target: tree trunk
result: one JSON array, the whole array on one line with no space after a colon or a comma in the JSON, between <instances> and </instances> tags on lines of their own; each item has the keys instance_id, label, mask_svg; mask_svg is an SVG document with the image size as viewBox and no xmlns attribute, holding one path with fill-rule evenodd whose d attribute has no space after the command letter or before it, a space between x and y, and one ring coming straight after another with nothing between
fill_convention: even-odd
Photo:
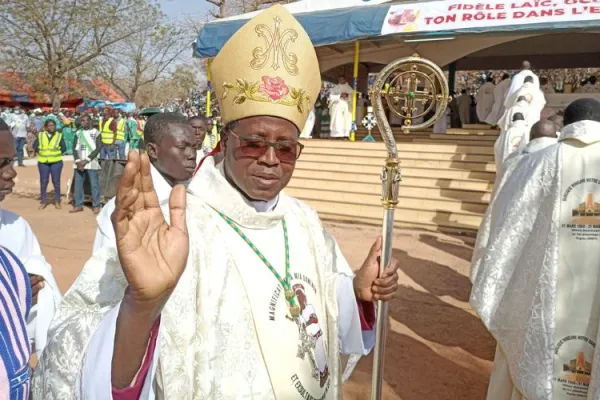
<instances>
[{"instance_id":1,"label":"tree trunk","mask_svg":"<svg viewBox=\"0 0 600 400\"><path fill-rule=\"evenodd\" d=\"M139 89L139 87L135 86L131 88L130 95L128 100L132 102L135 102L136 100L136 96Z\"/></svg>"},{"instance_id":2,"label":"tree trunk","mask_svg":"<svg viewBox=\"0 0 600 400\"><path fill-rule=\"evenodd\" d=\"M61 105L61 99L60 86L58 83L59 80L55 77L51 77L50 99L52 104L52 108L55 109L59 109Z\"/></svg>"}]
</instances>

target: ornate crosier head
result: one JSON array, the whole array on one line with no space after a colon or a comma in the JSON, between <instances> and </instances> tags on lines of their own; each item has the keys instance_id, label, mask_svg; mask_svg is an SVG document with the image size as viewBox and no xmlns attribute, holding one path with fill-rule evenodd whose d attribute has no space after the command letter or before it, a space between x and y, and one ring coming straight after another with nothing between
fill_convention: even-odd
<instances>
[{"instance_id":1,"label":"ornate crosier head","mask_svg":"<svg viewBox=\"0 0 600 400\"><path fill-rule=\"evenodd\" d=\"M378 126L385 141L390 157L396 157L397 152L395 140L390 126L384 111L383 102L385 100L391 112L404 119L403 129L406 134L411 130L423 129L430 126L443 116L448 103L451 99L446 78L440 68L432 62L416 55L399 59L387 65L378 75L372 89L373 107ZM417 124L413 121L425 116L435 109L435 113L432 117Z\"/></svg>"},{"instance_id":2,"label":"ornate crosier head","mask_svg":"<svg viewBox=\"0 0 600 400\"><path fill-rule=\"evenodd\" d=\"M321 86L320 72L314 47L305 31L295 18L283 6L277 5L262 12L248 22L233 35L220 51L211 66L212 78L224 123L255 116L270 116L283 118L293 123L301 132L304 126L320 90Z\"/></svg>"}]
</instances>

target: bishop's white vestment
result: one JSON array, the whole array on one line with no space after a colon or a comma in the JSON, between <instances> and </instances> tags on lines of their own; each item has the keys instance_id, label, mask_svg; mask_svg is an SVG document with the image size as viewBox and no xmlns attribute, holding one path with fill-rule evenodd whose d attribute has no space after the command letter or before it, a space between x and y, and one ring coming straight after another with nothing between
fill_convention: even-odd
<instances>
[{"instance_id":1,"label":"bishop's white vestment","mask_svg":"<svg viewBox=\"0 0 600 400\"><path fill-rule=\"evenodd\" d=\"M498 343L494 369L488 391L488 400L553 400L600 399L600 352L595 352L600 314L600 265L600 122L582 121L564 127L557 144L523 157L508 177L494 201L487 244L477 259L479 264L472 272L473 287L470 303Z\"/></svg>"},{"instance_id":2,"label":"bishop's white vestment","mask_svg":"<svg viewBox=\"0 0 600 400\"><path fill-rule=\"evenodd\" d=\"M494 104L494 93L495 85L491 82L487 82L483 85L482 85L476 95L476 109L478 120L483 123L491 112Z\"/></svg>"},{"instance_id":3,"label":"bishop's white vestment","mask_svg":"<svg viewBox=\"0 0 600 400\"><path fill-rule=\"evenodd\" d=\"M496 85L494 89L494 103L491 111L485 120L486 123L493 126L497 125L499 120L503 115L505 110L504 106L504 102L509 89L511 83L509 79L505 79Z\"/></svg>"},{"instance_id":4,"label":"bishop's white vestment","mask_svg":"<svg viewBox=\"0 0 600 400\"><path fill-rule=\"evenodd\" d=\"M293 399L297 398L340 399L343 369L339 353L351 354L348 366L350 370L360 354L365 354L374 342L374 331L362 332L357 304L352 289L353 274L334 240L324 229L316 213L305 204L281 192L273 212L258 212L226 181L221 163L215 168L213 158L208 157L188 187L187 210L190 250L187 267L161 315L159 335L150 372L146 378L142 399ZM53 400L69 398L102 399L110 398L110 368L118 309L126 284L115 250L108 247L94 255L66 295L51 328L49 344L34 375L33 384L34 398ZM257 255L223 219L219 212L229 217L246 235L283 276L285 254L282 220L286 221L289 236L292 286L301 287L306 295L304 312L310 306L317 318L322 340L320 345L314 339L317 332L292 319L281 286ZM326 350L327 378L323 383L319 375L322 368L322 351L316 348L322 344Z\"/></svg>"},{"instance_id":5,"label":"bishop's white vestment","mask_svg":"<svg viewBox=\"0 0 600 400\"><path fill-rule=\"evenodd\" d=\"M27 321L27 330L33 352L41 353L46 345L48 331L53 317L61 301L61 293L52 273L52 268L43 255L38 241L26 220L18 215L0 207L0 245L11 251L21 261L28 273L43 276L45 287L39 291L37 303L32 306Z\"/></svg>"}]
</instances>

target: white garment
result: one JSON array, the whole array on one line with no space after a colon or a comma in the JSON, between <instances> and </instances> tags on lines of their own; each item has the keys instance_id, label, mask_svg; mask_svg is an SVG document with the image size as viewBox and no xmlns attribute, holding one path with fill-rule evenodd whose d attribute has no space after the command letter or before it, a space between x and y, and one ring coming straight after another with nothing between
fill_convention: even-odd
<instances>
[{"instance_id":1,"label":"white garment","mask_svg":"<svg viewBox=\"0 0 600 400\"><path fill-rule=\"evenodd\" d=\"M489 400L504 399L503 395L519 393L530 400L600 399L600 352L594 352L600 318L600 271L597 264L600 257L598 226L600 219L597 206L600 193L600 122L582 121L564 127L558 144L522 157L497 195L492 211L488 243L478 257L479 265L472 273L473 286L470 303L497 341L501 352L496 358L499 363L506 363L507 367L495 368L490 383L495 390L487 395Z\"/></svg>"},{"instance_id":2,"label":"white garment","mask_svg":"<svg viewBox=\"0 0 600 400\"><path fill-rule=\"evenodd\" d=\"M330 111L331 115L330 124L330 137L334 138L349 137L352 126L352 114L348 106L348 103L337 96L333 95L332 94L330 102Z\"/></svg>"},{"instance_id":3,"label":"white garment","mask_svg":"<svg viewBox=\"0 0 600 400\"><path fill-rule=\"evenodd\" d=\"M316 119L314 108L313 108L310 113L308 117L307 121L300 135L300 138L310 138L312 134L312 131L314 127Z\"/></svg>"},{"instance_id":4,"label":"white garment","mask_svg":"<svg viewBox=\"0 0 600 400\"><path fill-rule=\"evenodd\" d=\"M28 273L43 276L45 285L38 294L38 303L32 306L27 322L27 328L29 339L33 346L32 350L40 354L46 345L49 326L53 317L61 302L61 294L52 274L52 269L43 256L38 242L28 223L18 215L0 207L0 245L13 252L25 267Z\"/></svg>"},{"instance_id":5,"label":"white garment","mask_svg":"<svg viewBox=\"0 0 600 400\"><path fill-rule=\"evenodd\" d=\"M522 114L525 119L526 124L531 128L529 114L531 110L530 104L525 100L521 100L521 101L514 104L506 109L504 113L498 122L501 132L507 131L514 118L514 115L518 113Z\"/></svg>"},{"instance_id":6,"label":"white garment","mask_svg":"<svg viewBox=\"0 0 600 400\"><path fill-rule=\"evenodd\" d=\"M22 113L15 113L9 114L7 121L6 121L10 128L14 138L27 138L27 127L29 122L29 118L25 113L21 112Z\"/></svg>"},{"instance_id":7,"label":"white garment","mask_svg":"<svg viewBox=\"0 0 600 400\"><path fill-rule=\"evenodd\" d=\"M310 388L317 398L341 399L342 371L338 352L353 353L351 366L373 343L367 344L360 327L360 319L352 287L352 273L333 238L327 234L314 211L299 201L281 193L274 210L266 213L258 212L224 178L221 162L216 168L210 156L189 185L187 215L191 243L188 265L162 313L157 347L148 381L142 399L226 398L285 399L297 397L301 387ZM85 267L77 281L67 294L52 327L51 338L33 378L33 398L52 400L67 398L110 399L110 366L117 310L127 284L114 249L107 248L95 254ZM299 245L290 246L292 285L304 284L310 304L316 311L328 349L328 383L322 389L311 376L310 353L298 357L298 326L286 318L287 308L279 284L256 255L218 214L217 210L229 216L237 224L279 271L283 268L283 238L281 220L285 218L291 243ZM76 383L81 382L81 398Z\"/></svg>"},{"instance_id":8,"label":"white garment","mask_svg":"<svg viewBox=\"0 0 600 400\"><path fill-rule=\"evenodd\" d=\"M524 136L529 136L529 127L525 121L521 120L517 120L510 124L508 129L506 131L502 131L494 145L494 152L496 167L496 171L500 171L502 165L509 155L517 151Z\"/></svg>"},{"instance_id":9,"label":"white garment","mask_svg":"<svg viewBox=\"0 0 600 400\"><path fill-rule=\"evenodd\" d=\"M511 84L510 79L505 79L498 84L494 89L494 104L492 110L488 116L485 121L488 124L493 126L497 125L499 120L504 113L504 101L507 93Z\"/></svg>"},{"instance_id":10,"label":"white garment","mask_svg":"<svg viewBox=\"0 0 600 400\"><path fill-rule=\"evenodd\" d=\"M111 220L111 216L115 209L115 198L111 198L106 204L96 219L98 227L97 227L92 254L96 253L101 249L107 247L116 248L116 240L113 227ZM170 195L173 187L168 183L156 168L151 164L151 175L154 187L158 197L159 202L161 206L168 205Z\"/></svg>"},{"instance_id":11,"label":"white garment","mask_svg":"<svg viewBox=\"0 0 600 400\"><path fill-rule=\"evenodd\" d=\"M77 169L76 163L79 161L84 160L88 161L84 167L85 170L100 170L100 165L98 159L98 154L92 161L89 157L92 152L96 149L96 140L100 133L97 128L93 128L85 131L84 129L79 130L74 134L78 136L78 154L79 158L73 164L73 168ZM87 145L91 146L89 149ZM85 136L85 142L83 139Z\"/></svg>"},{"instance_id":12,"label":"white garment","mask_svg":"<svg viewBox=\"0 0 600 400\"><path fill-rule=\"evenodd\" d=\"M351 106L352 96L354 91L352 87L347 83L343 84L338 84L333 87L330 91L330 96L340 96L344 93L348 95L348 96L345 101L348 103L348 107L351 108Z\"/></svg>"},{"instance_id":13,"label":"white garment","mask_svg":"<svg viewBox=\"0 0 600 400\"><path fill-rule=\"evenodd\" d=\"M488 116L491 112L494 104L494 93L495 85L491 82L487 82L483 85L482 85L476 95L476 103L477 101L476 109L478 118L481 122L485 121Z\"/></svg>"},{"instance_id":14,"label":"white garment","mask_svg":"<svg viewBox=\"0 0 600 400\"><path fill-rule=\"evenodd\" d=\"M557 143L559 138L544 137L540 137L532 140L524 147L523 153L528 154L534 153L538 151L542 150Z\"/></svg>"},{"instance_id":15,"label":"white garment","mask_svg":"<svg viewBox=\"0 0 600 400\"><path fill-rule=\"evenodd\" d=\"M523 85L526 77L531 76L533 80L534 85L538 88L540 87L539 78L537 75L530 70L522 70L514 76L511 80L510 86L505 96L505 100L515 94Z\"/></svg>"},{"instance_id":16,"label":"white garment","mask_svg":"<svg viewBox=\"0 0 600 400\"><path fill-rule=\"evenodd\" d=\"M507 109L514 105L521 96L525 97L530 106L527 119L530 126L532 126L539 121L541 117L541 113L545 106L546 102L544 94L535 83L525 82L521 88L507 98L505 102L505 106Z\"/></svg>"}]
</instances>

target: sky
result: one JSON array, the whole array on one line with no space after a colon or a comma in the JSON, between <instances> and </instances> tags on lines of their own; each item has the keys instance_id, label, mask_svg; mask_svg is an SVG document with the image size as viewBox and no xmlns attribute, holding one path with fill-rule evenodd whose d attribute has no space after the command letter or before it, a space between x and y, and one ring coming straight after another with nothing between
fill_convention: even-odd
<instances>
[{"instance_id":1,"label":"sky","mask_svg":"<svg viewBox=\"0 0 600 400\"><path fill-rule=\"evenodd\" d=\"M211 7L211 5L204 0L158 0L161 6L163 11L170 19L177 20L182 20L186 14L195 19L203 18Z\"/></svg>"}]
</instances>

